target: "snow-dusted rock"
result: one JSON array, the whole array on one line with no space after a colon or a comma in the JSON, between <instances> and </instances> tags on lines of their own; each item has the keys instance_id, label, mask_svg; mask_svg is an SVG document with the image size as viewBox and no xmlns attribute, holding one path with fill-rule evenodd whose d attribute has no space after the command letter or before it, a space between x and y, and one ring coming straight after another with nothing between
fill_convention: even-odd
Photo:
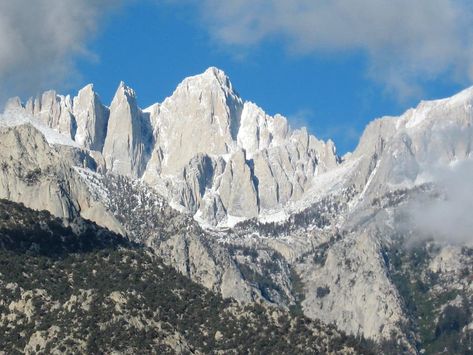
<instances>
[{"instance_id":1,"label":"snow-dusted rock","mask_svg":"<svg viewBox=\"0 0 473 355\"><path fill-rule=\"evenodd\" d=\"M450 98L439 100L422 102L415 108L409 110L399 117L384 117L373 121L366 128L354 153L347 159L347 163L356 162L358 166L352 178L353 183L363 192L363 197L369 198L379 196L392 189L414 186L425 181L434 169L467 159L471 156L473 137L473 89L470 88Z\"/></svg>"},{"instance_id":2,"label":"snow-dusted rock","mask_svg":"<svg viewBox=\"0 0 473 355\"><path fill-rule=\"evenodd\" d=\"M55 91L47 91L40 96L42 97L37 97L33 102L30 98L30 103L26 105L26 109L27 113L31 113L43 123L50 127L54 128L59 132L71 138L75 136L77 126L74 118L71 113L72 105L72 100L70 96L57 95Z\"/></svg>"},{"instance_id":3,"label":"snow-dusted rock","mask_svg":"<svg viewBox=\"0 0 473 355\"><path fill-rule=\"evenodd\" d=\"M65 97L50 91L23 106L19 99L12 99L7 106L8 110L26 112L46 126L73 142L68 145L75 145L89 150L101 167L118 174L139 178L162 191L175 203L182 206L206 224L221 224L232 209L236 213L235 217L255 217L262 211L281 208L289 202L298 200L312 184L316 176L337 166L338 160L333 143L320 141L303 129L291 131L286 118L280 115L270 116L255 104L242 101L223 71L213 67L201 74L185 79L169 98L142 111L138 106L135 93L132 89L121 83L109 108L102 105L91 84L84 87L75 98ZM240 159L225 167L231 156L244 151L244 162ZM236 193L231 194L232 186L243 187L236 201ZM236 206L245 200L244 208Z\"/></svg>"},{"instance_id":4,"label":"snow-dusted rock","mask_svg":"<svg viewBox=\"0 0 473 355\"><path fill-rule=\"evenodd\" d=\"M256 152L273 146L282 145L287 137L289 130L287 119L280 115L276 115L274 118L266 114L261 108L250 102L246 102L243 108L240 125L237 137L237 142L239 146L246 151L249 159Z\"/></svg>"}]
</instances>

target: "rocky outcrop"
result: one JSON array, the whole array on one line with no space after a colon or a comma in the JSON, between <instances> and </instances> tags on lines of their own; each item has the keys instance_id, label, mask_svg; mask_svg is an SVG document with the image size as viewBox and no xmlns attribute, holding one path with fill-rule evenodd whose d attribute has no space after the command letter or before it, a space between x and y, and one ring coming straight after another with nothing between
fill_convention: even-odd
<instances>
[{"instance_id":1,"label":"rocky outcrop","mask_svg":"<svg viewBox=\"0 0 473 355\"><path fill-rule=\"evenodd\" d=\"M101 152L103 147L106 133L108 118L108 108L103 105L98 96L93 89L93 85L89 84L79 91L78 96L74 97L58 95L55 91L48 91L34 99L30 98L24 106L18 98L10 99L6 105L5 112L15 112L36 118L41 123L73 140L80 146L84 148Z\"/></svg>"},{"instance_id":2,"label":"rocky outcrop","mask_svg":"<svg viewBox=\"0 0 473 355\"><path fill-rule=\"evenodd\" d=\"M258 215L258 207L257 186L258 182L256 182L249 165L247 163L244 151L239 151L233 154L226 166L217 188L221 201L228 215L238 217L252 217Z\"/></svg>"},{"instance_id":3,"label":"rocky outcrop","mask_svg":"<svg viewBox=\"0 0 473 355\"><path fill-rule=\"evenodd\" d=\"M151 119L154 124L154 132L156 143L151 160L147 170L156 170L163 174L178 175L185 165L195 156L200 153L212 155L221 155L231 153L233 149L238 130L243 103L241 99L235 92L227 76L221 71L215 68L210 68L202 74L185 79L177 88L172 95L161 104L150 111Z\"/></svg>"},{"instance_id":4,"label":"rocky outcrop","mask_svg":"<svg viewBox=\"0 0 473 355\"><path fill-rule=\"evenodd\" d=\"M77 128L77 124L72 112L72 107L73 103L70 95L66 96L58 95L54 90L43 92L42 95L28 101L24 107L22 107L19 101L17 103L16 108L24 108L25 113L36 117L39 121L48 126L55 129L69 138L74 138Z\"/></svg>"},{"instance_id":5,"label":"rocky outcrop","mask_svg":"<svg viewBox=\"0 0 473 355\"><path fill-rule=\"evenodd\" d=\"M108 122L109 110L101 102L98 96L93 89L93 85L90 84L79 91L78 96L73 99L73 114L77 124L77 128L74 140L81 146L87 149L93 150L101 152L102 151L105 140Z\"/></svg>"},{"instance_id":6,"label":"rocky outcrop","mask_svg":"<svg viewBox=\"0 0 473 355\"><path fill-rule=\"evenodd\" d=\"M197 236L176 235L161 243L157 249L157 253L168 263L174 267L183 274L202 285L221 294L224 298L232 298L242 303L252 302L258 298L256 290L243 278L237 266L226 250L217 244L209 245L209 242Z\"/></svg>"},{"instance_id":7,"label":"rocky outcrop","mask_svg":"<svg viewBox=\"0 0 473 355\"><path fill-rule=\"evenodd\" d=\"M202 204L203 198L207 194L209 189L213 189L213 188L219 179L219 182L225 169L226 162L221 158L216 159L204 154L199 154L192 158L189 162L183 169L181 178L183 183L174 185L177 190L174 195L178 196L179 203L192 213L196 213L199 208Z\"/></svg>"},{"instance_id":8,"label":"rocky outcrop","mask_svg":"<svg viewBox=\"0 0 473 355\"><path fill-rule=\"evenodd\" d=\"M349 236L333 245L326 253L324 262L299 265L307 292L302 304L306 314L313 318L322 320L327 323L336 323L338 327L352 334L363 333L367 338L382 339L388 339L394 334L402 334L398 325L407 322L397 290L386 275L384 262L380 253L379 241L371 232L364 231Z\"/></svg>"},{"instance_id":9,"label":"rocky outcrop","mask_svg":"<svg viewBox=\"0 0 473 355\"><path fill-rule=\"evenodd\" d=\"M250 102L245 102L241 116L241 121L237 138L238 145L247 152L248 158L251 158L254 153L273 146L283 145L289 134L289 126L286 118L280 115L276 115L274 118L266 114L261 108Z\"/></svg>"},{"instance_id":10,"label":"rocky outcrop","mask_svg":"<svg viewBox=\"0 0 473 355\"><path fill-rule=\"evenodd\" d=\"M108 169L113 172L122 175L135 177L140 177L143 173L149 158L149 152L152 145L151 128L148 116L142 113L137 105L135 92L131 89L121 82L110 107L110 114L105 142L103 148L103 155Z\"/></svg>"},{"instance_id":11,"label":"rocky outcrop","mask_svg":"<svg viewBox=\"0 0 473 355\"><path fill-rule=\"evenodd\" d=\"M115 219L107 211L102 201L92 198L87 187L82 181L74 166L78 160L89 168L94 168L96 164L92 158L82 151L66 152L67 147L51 147L41 132L29 124L13 127L0 127L0 198L22 203L31 208L39 210L47 210L58 217L70 219L81 215L112 230L123 233L123 229Z\"/></svg>"}]
</instances>

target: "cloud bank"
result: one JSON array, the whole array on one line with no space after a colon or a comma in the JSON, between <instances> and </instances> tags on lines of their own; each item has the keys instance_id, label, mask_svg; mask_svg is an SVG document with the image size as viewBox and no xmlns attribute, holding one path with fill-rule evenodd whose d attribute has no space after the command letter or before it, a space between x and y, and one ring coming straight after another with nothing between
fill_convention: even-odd
<instances>
[{"instance_id":1,"label":"cloud bank","mask_svg":"<svg viewBox=\"0 0 473 355\"><path fill-rule=\"evenodd\" d=\"M160 3L187 6L192 3L201 9L200 15L213 38L224 45L248 48L272 40L282 41L289 52L303 54L334 53L338 55L359 54L367 58L367 74L375 81L382 84L401 98L420 95L423 82L441 77L464 83L473 81L473 3L469 0L241 0L223 1L219 0L152 0ZM5 93L30 94L47 87L58 86L74 74L74 62L78 56L88 56L87 44L96 32L103 14L108 13L111 7L118 6L131 0L12 0L0 2L0 89Z\"/></svg>"},{"instance_id":2,"label":"cloud bank","mask_svg":"<svg viewBox=\"0 0 473 355\"><path fill-rule=\"evenodd\" d=\"M442 196L438 199L425 201L417 201L410 208L410 215L414 229L420 234L419 238L432 237L437 240L451 244L473 244L473 160L468 160L457 164L451 168L446 168L438 170L434 173L436 185L439 187Z\"/></svg>"},{"instance_id":3,"label":"cloud bank","mask_svg":"<svg viewBox=\"0 0 473 355\"><path fill-rule=\"evenodd\" d=\"M86 56L91 55L87 50L87 43L97 30L97 26L102 14L121 1L101 0L9 0L0 2L0 96L10 95L31 95L44 88L63 84L66 79L70 79L74 74L74 60L79 56Z\"/></svg>"},{"instance_id":4,"label":"cloud bank","mask_svg":"<svg viewBox=\"0 0 473 355\"><path fill-rule=\"evenodd\" d=\"M473 81L473 2L465 0L264 0L234 0L230 1L210 0L203 0L198 2L213 37L221 43L232 46L252 46L267 40L282 38L287 48L292 52L303 53L335 52L341 54L354 52L366 56L369 64L368 73L373 80L383 84L401 98L420 94L422 82L445 75L457 81Z\"/></svg>"}]
</instances>

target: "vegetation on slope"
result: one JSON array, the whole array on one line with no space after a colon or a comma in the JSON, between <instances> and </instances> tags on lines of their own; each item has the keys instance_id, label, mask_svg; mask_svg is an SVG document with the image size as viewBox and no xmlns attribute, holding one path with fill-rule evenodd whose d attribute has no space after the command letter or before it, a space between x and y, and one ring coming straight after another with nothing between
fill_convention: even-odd
<instances>
[{"instance_id":1,"label":"vegetation on slope","mask_svg":"<svg viewBox=\"0 0 473 355\"><path fill-rule=\"evenodd\" d=\"M23 353L160 353L299 353L368 353L353 338L345 336L331 326L325 326L301 316L291 316L286 312L256 304L243 307L230 300L224 300L163 264L150 250L122 238L87 221L78 219L67 223L52 217L49 213L33 211L15 203L0 200L0 336L0 348L8 354Z\"/></svg>"},{"instance_id":2,"label":"vegetation on slope","mask_svg":"<svg viewBox=\"0 0 473 355\"><path fill-rule=\"evenodd\" d=\"M464 247L461 254L463 270L439 271L433 272L428 265L440 249L433 243L424 242L407 246L401 240L399 243L384 251L384 255L389 267L391 278L404 301L405 308L412 323L406 326L406 333L413 333L419 351L429 354L447 353L452 354L473 354L473 330L469 324L473 322L473 299L468 288L473 270L473 250Z\"/></svg>"}]
</instances>

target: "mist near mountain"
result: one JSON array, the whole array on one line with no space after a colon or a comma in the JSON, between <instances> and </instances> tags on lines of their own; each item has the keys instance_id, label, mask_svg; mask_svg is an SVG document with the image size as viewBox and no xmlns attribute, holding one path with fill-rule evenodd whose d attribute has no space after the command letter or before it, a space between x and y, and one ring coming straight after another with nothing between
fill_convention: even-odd
<instances>
[{"instance_id":1,"label":"mist near mountain","mask_svg":"<svg viewBox=\"0 0 473 355\"><path fill-rule=\"evenodd\" d=\"M421 238L433 238L439 241L449 244L473 244L473 161L470 159L455 163L450 166L432 170L432 175L435 185L439 188L440 195L436 198L428 200L418 200L411 204L408 211L411 217L414 228L419 233Z\"/></svg>"}]
</instances>

